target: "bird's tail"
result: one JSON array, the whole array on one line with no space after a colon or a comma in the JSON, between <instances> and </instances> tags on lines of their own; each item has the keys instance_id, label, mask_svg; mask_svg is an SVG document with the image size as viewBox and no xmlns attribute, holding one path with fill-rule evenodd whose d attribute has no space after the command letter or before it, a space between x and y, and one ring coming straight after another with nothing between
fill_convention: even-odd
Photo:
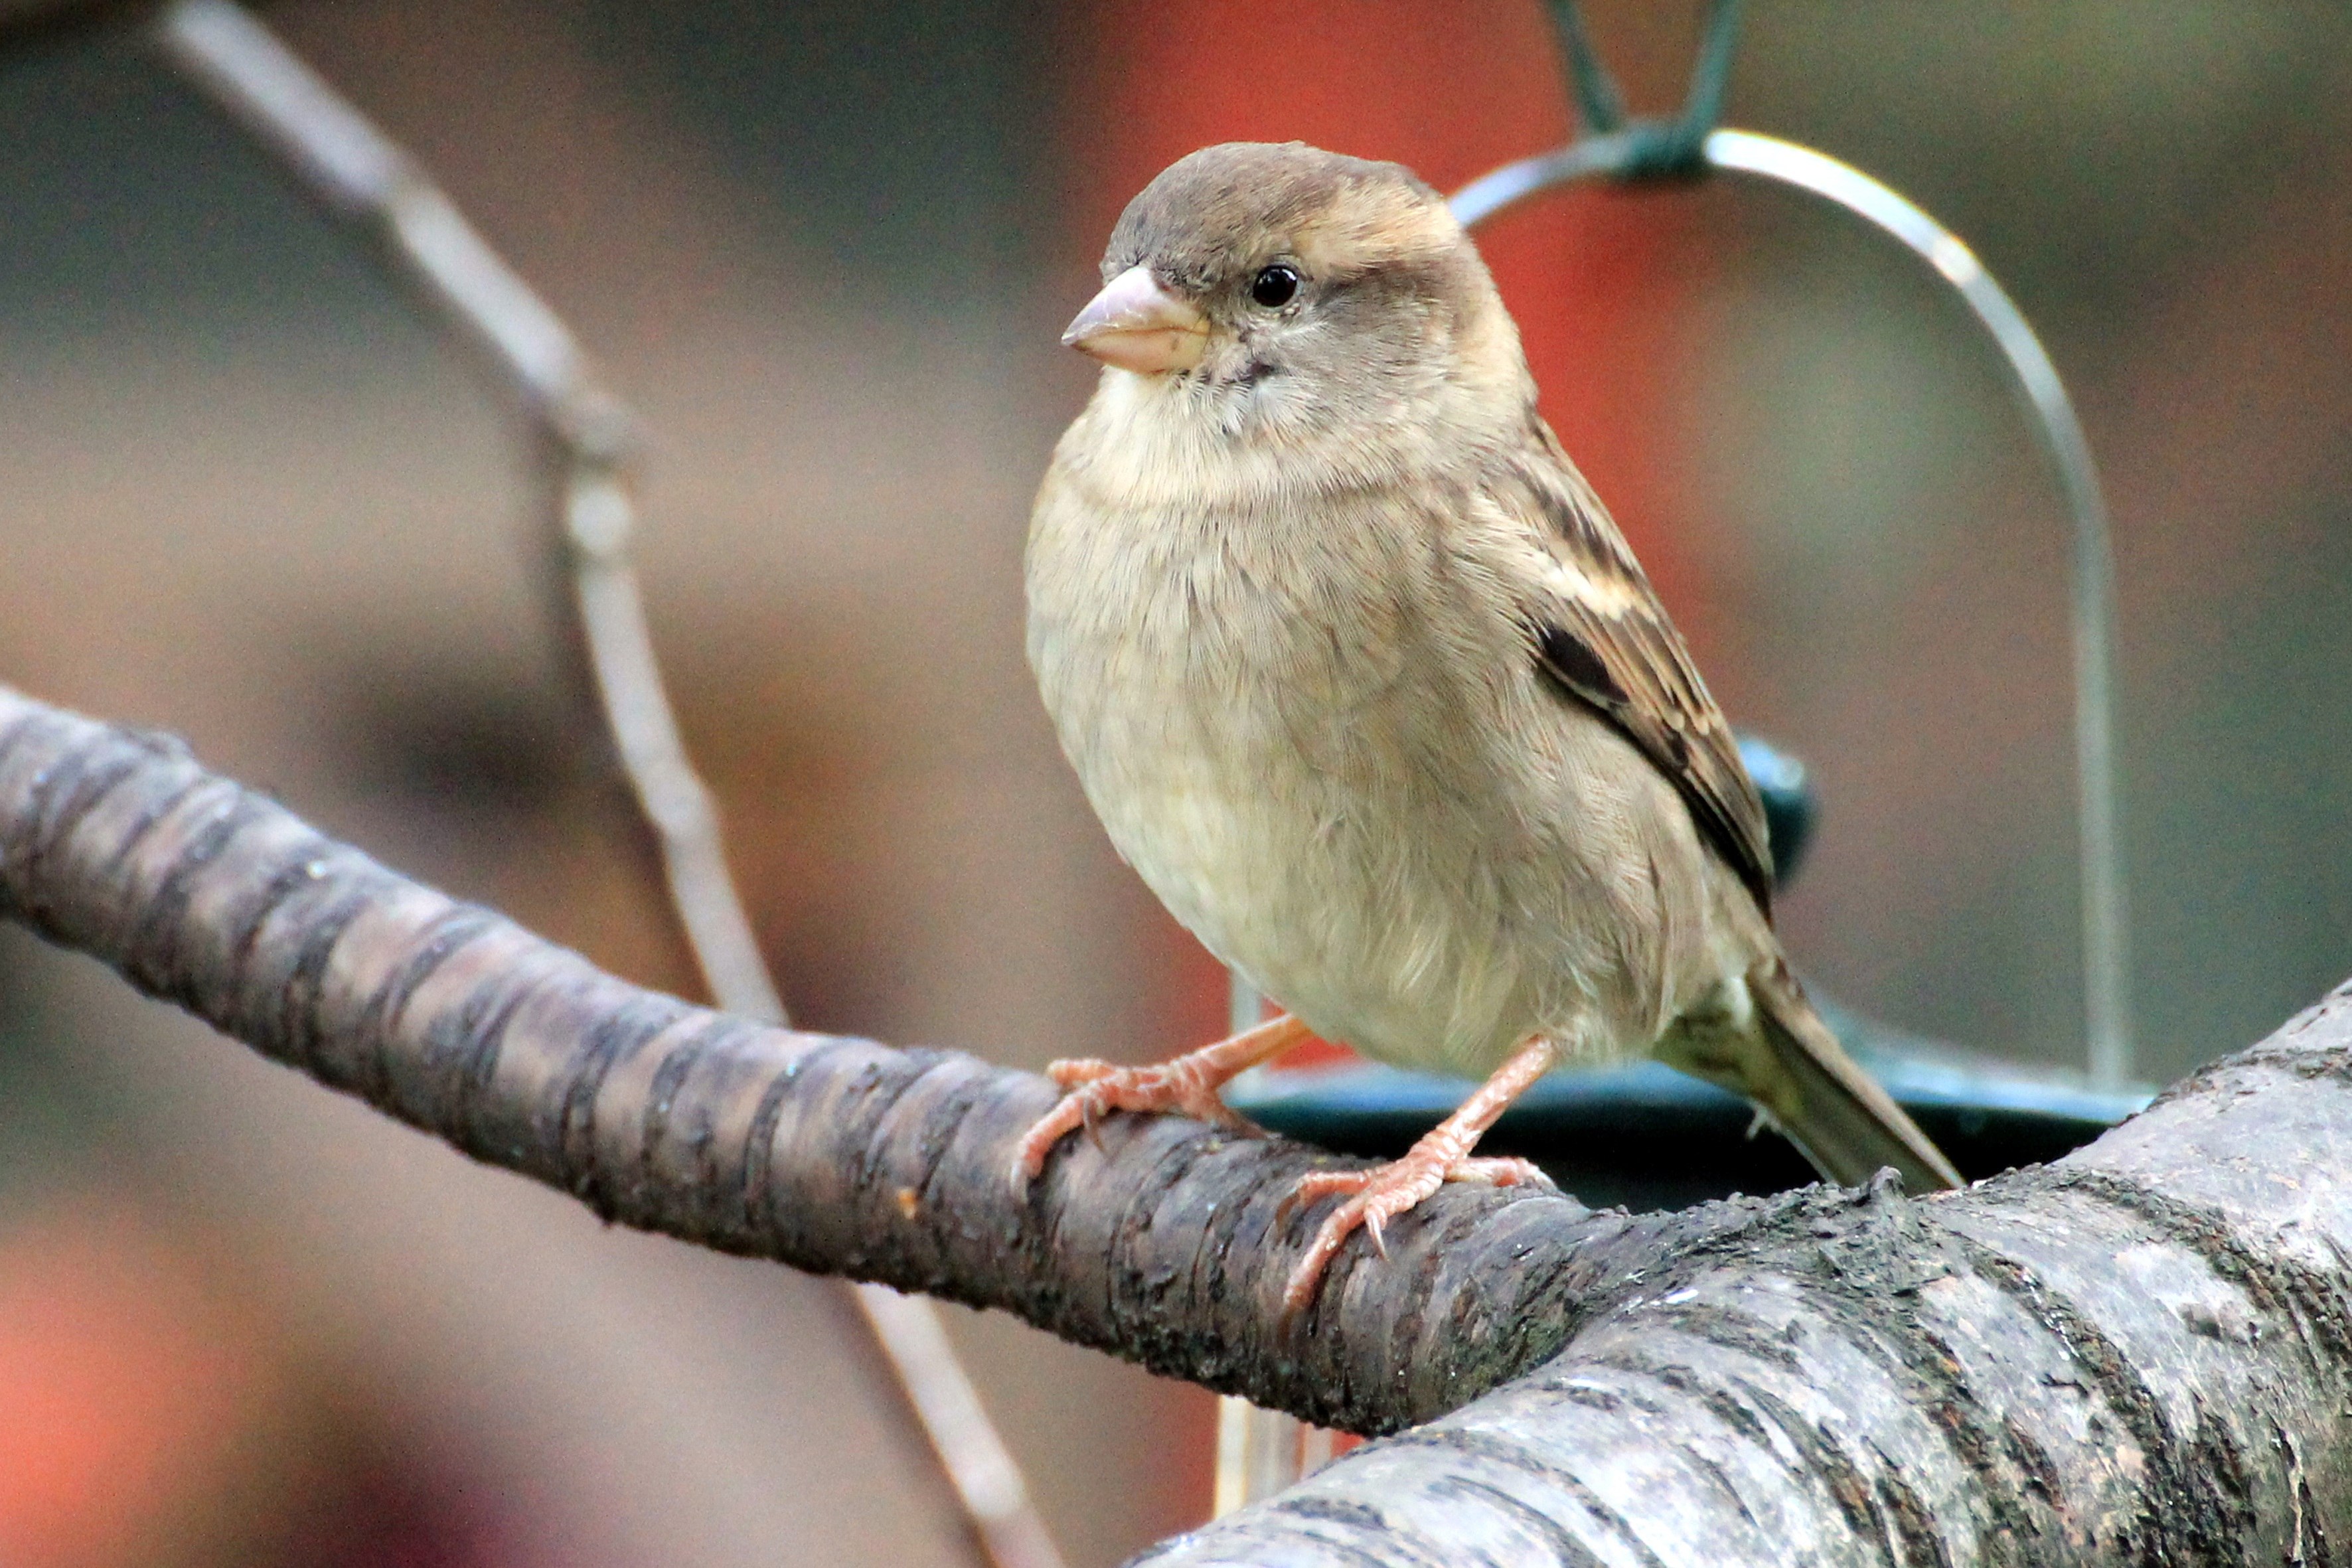
<instances>
[{"instance_id":1,"label":"bird's tail","mask_svg":"<svg viewBox=\"0 0 2352 1568\"><path fill-rule=\"evenodd\" d=\"M1753 1027L1706 1039L1680 1032L1663 1044L1659 1055L1670 1064L1748 1097L1780 1128L1824 1176L1843 1185L1859 1184L1885 1166L1893 1166L1913 1194L1961 1186L1958 1173L1917 1126L1847 1054L1813 1008L1783 962L1776 957L1759 963L1745 977L1753 1005Z\"/></svg>"}]
</instances>

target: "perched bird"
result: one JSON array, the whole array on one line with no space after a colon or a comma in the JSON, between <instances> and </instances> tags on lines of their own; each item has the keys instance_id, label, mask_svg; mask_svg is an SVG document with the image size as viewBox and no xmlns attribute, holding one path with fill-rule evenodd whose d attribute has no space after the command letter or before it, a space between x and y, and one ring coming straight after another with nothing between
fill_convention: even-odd
<instances>
[{"instance_id":1,"label":"perched bird","mask_svg":"<svg viewBox=\"0 0 2352 1568\"><path fill-rule=\"evenodd\" d=\"M1850 1184L1892 1164L1915 1191L1957 1184L1950 1163L1841 1048L1789 972L1770 923L1771 868L1759 798L1683 642L1604 509L1540 416L1517 332L1476 249L1437 194L1406 169L1292 144L1231 143L1192 153L1159 175L1125 210L1101 264L1105 284L1063 339L1104 363L1093 398L1058 444L1036 500L1026 552L1029 658L1064 749L1118 850L1198 939L1286 1010L1272 1022L1154 1068L1060 1061L1049 1070L1067 1093L1017 1152L1015 1183L1033 1178L1059 1138L1108 1110L1181 1111L1233 1123L1217 1087L1312 1032L1391 1063L1485 1078L1464 1107L1388 1167L1308 1175L1295 1196L1345 1194L1288 1281L1287 1306L1303 1306L1346 1236L1405 1212L1449 1179L1507 1184L1543 1180L1528 1162L1471 1158L1476 1140L1517 1095L1550 1068L1650 1055L1747 1096L1829 1176Z\"/></svg>"}]
</instances>

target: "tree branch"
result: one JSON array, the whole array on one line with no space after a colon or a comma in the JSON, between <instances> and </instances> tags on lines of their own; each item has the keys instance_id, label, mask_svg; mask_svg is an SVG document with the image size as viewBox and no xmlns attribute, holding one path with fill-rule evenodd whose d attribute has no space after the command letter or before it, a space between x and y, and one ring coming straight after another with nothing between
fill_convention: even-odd
<instances>
[{"instance_id":1,"label":"tree branch","mask_svg":"<svg viewBox=\"0 0 2352 1568\"><path fill-rule=\"evenodd\" d=\"M0 913L105 962L146 993L172 1001L270 1057L494 1163L567 1191L609 1219L717 1247L1011 1311L1063 1337L1328 1425L1380 1432L1427 1418L1537 1362L1565 1342L1583 1302L1684 1247L1749 1228L1769 1205L1729 1205L1678 1218L1592 1215L1566 1200L1451 1188L1392 1237L1389 1264L1343 1258L1318 1310L1286 1327L1276 1322L1280 1288L1309 1228L1301 1215L1277 1227L1272 1211L1297 1175L1330 1159L1281 1140L1237 1139L1184 1120L1114 1118L1097 1148L1073 1139L1024 1198L1007 1184L1014 1142L1054 1100L1046 1081L961 1056L764 1026L634 987L495 914L402 879L250 790L203 771L177 742L70 716L0 688Z\"/></svg>"},{"instance_id":2,"label":"tree branch","mask_svg":"<svg viewBox=\"0 0 2352 1568\"><path fill-rule=\"evenodd\" d=\"M2219 1563L2339 1561L2352 1508L2352 987L2065 1161L1923 1202L1886 1185L1713 1205L1667 1216L1592 1213L1564 1198L1450 1187L1393 1228L1386 1264L1351 1247L1311 1312L1286 1326L1276 1304L1308 1216L1275 1223L1278 1197L1320 1157L1278 1140L1239 1140L1179 1119L1113 1119L1098 1150L1075 1140L1025 1197L1004 1182L1013 1139L1051 1100L1045 1083L961 1056L764 1027L634 988L493 914L408 882L193 762L177 743L68 716L0 688L0 909L281 1060L495 1163L570 1191L607 1217L714 1247L1012 1310L1051 1331L1330 1426L1402 1434L1353 1454L1285 1495L1160 1549L1157 1563Z\"/></svg>"}]
</instances>

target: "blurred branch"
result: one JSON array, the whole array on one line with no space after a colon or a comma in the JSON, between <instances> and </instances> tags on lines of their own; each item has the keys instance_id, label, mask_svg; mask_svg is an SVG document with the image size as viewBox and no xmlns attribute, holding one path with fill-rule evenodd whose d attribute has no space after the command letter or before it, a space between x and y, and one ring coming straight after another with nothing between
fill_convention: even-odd
<instances>
[{"instance_id":1,"label":"blurred branch","mask_svg":"<svg viewBox=\"0 0 2352 1568\"><path fill-rule=\"evenodd\" d=\"M313 832L276 803L202 770L176 742L73 717L0 688L0 910L272 1056L491 1163L566 1190L608 1218L718 1247L1009 1310L1054 1332L1330 1426L1405 1434L1351 1454L1282 1496L1160 1549L1161 1563L1415 1564L1458 1560L1470 1542L1498 1563L2326 1563L2352 1528L2352 986L2063 1162L1923 1202L1885 1184L1705 1205L1671 1216L1591 1213L1564 1197L1450 1186L1391 1228L1387 1261L1350 1248L1308 1314L1285 1324L1277 1302L1307 1218L1276 1219L1278 1199L1314 1155L1172 1118L1113 1118L1098 1148L1074 1139L1025 1196L1004 1180L1014 1140L1054 1097L1046 1082L960 1056L782 1030L632 987L484 909L454 902Z\"/></svg>"},{"instance_id":2,"label":"blurred branch","mask_svg":"<svg viewBox=\"0 0 2352 1568\"><path fill-rule=\"evenodd\" d=\"M784 1015L727 870L710 797L688 762L659 677L628 546L636 514L632 485L637 420L600 376L566 326L419 168L246 11L226 0L175 0L158 17L154 35L164 54L280 159L310 195L364 227L396 270L480 347L562 455L560 532L575 567L577 605L625 771L660 845L674 900L715 996L745 1016L782 1020Z\"/></svg>"},{"instance_id":3,"label":"blurred branch","mask_svg":"<svg viewBox=\"0 0 2352 1568\"><path fill-rule=\"evenodd\" d=\"M481 349L541 431L557 461L551 531L568 573L579 638L620 763L660 850L671 901L713 997L736 1016L782 1025L787 1018L729 869L713 799L688 758L661 676L629 547L635 521L635 416L599 375L568 328L413 162L241 6L226 0L171 0L153 30L163 55L279 157L309 194L368 231L392 268ZM1001 1568L1061 1568L1061 1561L1017 1466L985 1412L930 1303L861 1285L855 1298L988 1556Z\"/></svg>"}]
</instances>

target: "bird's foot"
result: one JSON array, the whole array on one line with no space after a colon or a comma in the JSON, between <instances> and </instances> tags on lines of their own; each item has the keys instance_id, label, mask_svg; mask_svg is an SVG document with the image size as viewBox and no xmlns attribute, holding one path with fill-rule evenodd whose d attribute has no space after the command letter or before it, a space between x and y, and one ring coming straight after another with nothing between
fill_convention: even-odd
<instances>
[{"instance_id":1,"label":"bird's foot","mask_svg":"<svg viewBox=\"0 0 2352 1568\"><path fill-rule=\"evenodd\" d=\"M1292 1272L1284 1291L1284 1316L1295 1315L1312 1301L1326 1268L1350 1234L1361 1227L1382 1259L1387 1258L1383 1231L1385 1223L1416 1206L1449 1181L1500 1186L1532 1185L1552 1188L1551 1180L1531 1161L1508 1157L1468 1158L1453 1146L1455 1140L1440 1138L1443 1128L1424 1138L1398 1161L1371 1170L1314 1172L1302 1178L1282 1204L1281 1213L1336 1194L1350 1194L1324 1221L1315 1238Z\"/></svg>"},{"instance_id":2,"label":"bird's foot","mask_svg":"<svg viewBox=\"0 0 2352 1568\"><path fill-rule=\"evenodd\" d=\"M1256 1027L1160 1064L1128 1068L1092 1058L1056 1060L1046 1072L1066 1093L1058 1104L1029 1130L1017 1147L1012 1175L1014 1189L1023 1190L1039 1173L1050 1152L1063 1137L1082 1128L1094 1137L1098 1119L1111 1111L1182 1114L1253 1134L1259 1130L1221 1101L1218 1089L1241 1072L1308 1037L1306 1027L1286 1015Z\"/></svg>"},{"instance_id":3,"label":"bird's foot","mask_svg":"<svg viewBox=\"0 0 2352 1568\"><path fill-rule=\"evenodd\" d=\"M1292 1318L1312 1300L1325 1268L1349 1235L1360 1227L1367 1231L1376 1250L1385 1259L1384 1222L1412 1208L1451 1180L1493 1185L1554 1185L1539 1168L1524 1159L1469 1157L1471 1150L1508 1105L1557 1061L1557 1050L1549 1039L1538 1036L1520 1047L1454 1112L1420 1139L1400 1161L1368 1171L1311 1173L1303 1178L1278 1208L1277 1218L1299 1204L1339 1193L1350 1194L1326 1220L1286 1282L1282 1315Z\"/></svg>"}]
</instances>

